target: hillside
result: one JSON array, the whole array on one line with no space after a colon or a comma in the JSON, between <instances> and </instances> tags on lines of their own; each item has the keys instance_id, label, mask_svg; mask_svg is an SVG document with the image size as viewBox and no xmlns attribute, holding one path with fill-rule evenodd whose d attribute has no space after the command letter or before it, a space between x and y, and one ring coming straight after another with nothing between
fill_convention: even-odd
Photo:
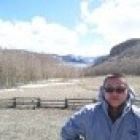
<instances>
[{"instance_id":1,"label":"hillside","mask_svg":"<svg viewBox=\"0 0 140 140\"><path fill-rule=\"evenodd\" d=\"M129 55L129 57L133 55L134 56L138 55L139 57L140 51L140 39L132 39L128 40L117 45L113 46L113 47L110 52L110 56L113 56L111 57L119 55L123 55L128 57Z\"/></svg>"},{"instance_id":2,"label":"hillside","mask_svg":"<svg viewBox=\"0 0 140 140\"><path fill-rule=\"evenodd\" d=\"M114 72L121 72L126 74L130 74L139 75L140 73L140 39L129 39L112 47L111 51L110 49L110 54L107 56L106 57L102 62L95 65L91 67L86 70L86 74L84 75L99 75L106 74Z\"/></svg>"},{"instance_id":3,"label":"hillside","mask_svg":"<svg viewBox=\"0 0 140 140\"><path fill-rule=\"evenodd\" d=\"M23 83L27 83L31 81L46 80L44 79L52 78L77 77L81 74L79 69L70 67L71 66L66 66L61 63L60 60L57 59L56 55L52 54L47 54L31 52L23 50L1 49L0 50L0 88L7 87L15 86L15 85Z\"/></svg>"}]
</instances>

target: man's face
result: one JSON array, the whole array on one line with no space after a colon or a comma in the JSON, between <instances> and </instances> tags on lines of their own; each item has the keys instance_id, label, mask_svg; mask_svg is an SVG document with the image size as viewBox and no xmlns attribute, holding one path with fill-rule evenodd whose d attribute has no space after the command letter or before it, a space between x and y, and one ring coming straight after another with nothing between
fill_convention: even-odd
<instances>
[{"instance_id":1,"label":"man's face","mask_svg":"<svg viewBox=\"0 0 140 140\"><path fill-rule=\"evenodd\" d=\"M116 108L118 107L126 101L127 97L127 87L126 82L124 78L110 78L106 80L104 84L104 88L105 92L104 96L106 101L113 107Z\"/></svg>"}]
</instances>

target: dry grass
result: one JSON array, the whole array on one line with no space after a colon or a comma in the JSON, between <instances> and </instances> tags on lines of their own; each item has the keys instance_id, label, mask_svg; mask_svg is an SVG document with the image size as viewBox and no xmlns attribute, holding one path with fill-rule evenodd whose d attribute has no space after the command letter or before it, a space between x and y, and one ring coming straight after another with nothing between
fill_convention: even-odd
<instances>
[{"instance_id":1,"label":"dry grass","mask_svg":"<svg viewBox=\"0 0 140 140\"><path fill-rule=\"evenodd\" d=\"M98 83L97 80L97 78L89 78L85 79L75 79L68 81L67 80L60 83L64 83L65 84L60 84L52 85L52 84L48 86L48 85L40 87L32 88L25 88L21 87L16 89L6 90L1 90L0 93L0 98L4 98L19 97L39 97L45 99L57 99L74 98L85 98L90 97L88 98L93 98L96 92Z\"/></svg>"},{"instance_id":2,"label":"dry grass","mask_svg":"<svg viewBox=\"0 0 140 140\"><path fill-rule=\"evenodd\" d=\"M62 83L60 84L56 84L56 85L51 83L51 85L46 85L46 87L44 82L44 86L40 87L32 88L27 88L20 87L16 89L12 89L8 91L6 90L0 90L0 98L4 98L19 97L37 97L45 99L56 99L75 98L92 98L97 96L97 91L100 85L102 84L103 76L98 77L88 78L70 79L72 80L67 79L65 80L59 79L61 80L54 83ZM137 97L138 95L139 97L140 87L139 85L140 81L140 77L138 76L128 76L128 81L133 88L135 89ZM47 82L46 82L47 84L49 83Z\"/></svg>"},{"instance_id":3,"label":"dry grass","mask_svg":"<svg viewBox=\"0 0 140 140\"><path fill-rule=\"evenodd\" d=\"M72 111L62 110L0 110L0 140L59 140L60 138L60 129L62 126L62 125L67 118L67 117L71 115Z\"/></svg>"}]
</instances>

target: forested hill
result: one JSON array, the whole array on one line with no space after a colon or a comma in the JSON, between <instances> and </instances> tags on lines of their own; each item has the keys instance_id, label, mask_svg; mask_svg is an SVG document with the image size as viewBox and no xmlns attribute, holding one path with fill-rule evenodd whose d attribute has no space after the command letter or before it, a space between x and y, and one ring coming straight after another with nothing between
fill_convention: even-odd
<instances>
[{"instance_id":1,"label":"forested hill","mask_svg":"<svg viewBox=\"0 0 140 140\"><path fill-rule=\"evenodd\" d=\"M110 52L110 57L118 56L122 56L122 55L126 57L132 57L130 56L136 57L140 57L140 39L132 39L128 40L117 45L113 46L113 47Z\"/></svg>"},{"instance_id":2,"label":"forested hill","mask_svg":"<svg viewBox=\"0 0 140 140\"><path fill-rule=\"evenodd\" d=\"M138 38L133 38L135 39L130 39L120 43L112 47L111 51L110 49L110 53L105 59L104 58L102 62L98 63L90 68L87 69L86 74L87 75L99 75L106 74L114 72L121 72L127 74L129 74L140 75L140 39Z\"/></svg>"},{"instance_id":3,"label":"forested hill","mask_svg":"<svg viewBox=\"0 0 140 140\"><path fill-rule=\"evenodd\" d=\"M44 80L48 78L57 78L62 77L60 78L67 77L77 77L81 74L79 70L80 69L69 67L70 66L65 66L60 63L60 60L57 59L57 55L51 54L47 54L31 52L23 50L5 49L0 49L0 88L14 86L21 83L26 83L32 81Z\"/></svg>"}]
</instances>

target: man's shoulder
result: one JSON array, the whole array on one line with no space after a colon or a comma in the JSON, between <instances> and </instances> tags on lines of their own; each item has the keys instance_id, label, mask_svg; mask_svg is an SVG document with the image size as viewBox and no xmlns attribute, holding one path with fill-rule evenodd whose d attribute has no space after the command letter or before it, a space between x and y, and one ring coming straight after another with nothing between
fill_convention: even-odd
<instances>
[{"instance_id":1,"label":"man's shoulder","mask_svg":"<svg viewBox=\"0 0 140 140\"><path fill-rule=\"evenodd\" d=\"M94 104L89 104L84 106L74 113L74 116L78 116L76 115L80 116L79 115L84 117L88 117L92 115L93 118L93 113L94 115L95 111L99 110L100 106L100 103L92 103Z\"/></svg>"},{"instance_id":2,"label":"man's shoulder","mask_svg":"<svg viewBox=\"0 0 140 140\"><path fill-rule=\"evenodd\" d=\"M83 110L90 111L94 111L100 107L101 105L101 103L97 102L98 103L94 103L86 105L81 109Z\"/></svg>"},{"instance_id":3,"label":"man's shoulder","mask_svg":"<svg viewBox=\"0 0 140 140\"><path fill-rule=\"evenodd\" d=\"M132 111L133 111L136 123L137 129L140 130L140 108L134 105L132 107ZM139 132L140 132L140 131L139 130Z\"/></svg>"},{"instance_id":4,"label":"man's shoulder","mask_svg":"<svg viewBox=\"0 0 140 140\"><path fill-rule=\"evenodd\" d=\"M140 119L140 108L134 105L132 105L132 110L135 115Z\"/></svg>"}]
</instances>

